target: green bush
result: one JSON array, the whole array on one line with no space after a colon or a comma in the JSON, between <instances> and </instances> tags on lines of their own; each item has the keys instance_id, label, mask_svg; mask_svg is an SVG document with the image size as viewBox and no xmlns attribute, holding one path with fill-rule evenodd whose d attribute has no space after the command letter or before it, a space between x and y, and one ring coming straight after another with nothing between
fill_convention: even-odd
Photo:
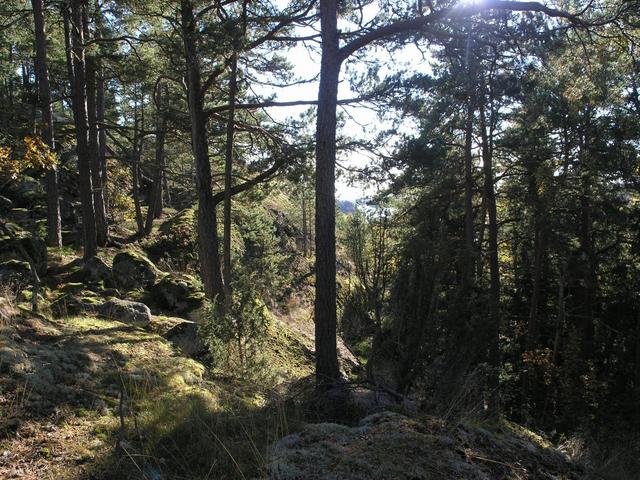
<instances>
[{"instance_id":1,"label":"green bush","mask_svg":"<svg viewBox=\"0 0 640 480\"><path fill-rule=\"evenodd\" d=\"M244 372L256 367L261 361L260 347L266 336L270 318L269 312L264 302L260 300L256 292L256 281L251 274L240 275L233 286L232 300L230 304L223 308L215 302L206 302L204 306L205 317L207 321L201 326L201 334L208 348L210 357L214 368L224 368L227 372L237 370Z\"/></svg>"}]
</instances>

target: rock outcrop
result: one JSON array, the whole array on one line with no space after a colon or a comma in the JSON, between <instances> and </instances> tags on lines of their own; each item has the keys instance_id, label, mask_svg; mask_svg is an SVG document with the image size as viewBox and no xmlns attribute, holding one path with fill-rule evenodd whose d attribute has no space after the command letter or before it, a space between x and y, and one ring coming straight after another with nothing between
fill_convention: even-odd
<instances>
[{"instance_id":1,"label":"rock outcrop","mask_svg":"<svg viewBox=\"0 0 640 480\"><path fill-rule=\"evenodd\" d=\"M578 480L586 477L586 472L540 438L506 424L488 429L472 424L447 424L441 420L432 418L417 420L392 412L383 412L366 417L355 427L329 423L309 425L300 432L283 438L271 447L268 469L269 479L278 480L404 480L492 480L506 478L545 480L550 479Z\"/></svg>"},{"instance_id":2,"label":"rock outcrop","mask_svg":"<svg viewBox=\"0 0 640 480\"><path fill-rule=\"evenodd\" d=\"M160 308L169 310L177 314L182 314L187 313L201 306L204 295L197 286L194 279L188 275L167 274L151 288L153 298Z\"/></svg>"},{"instance_id":3,"label":"rock outcrop","mask_svg":"<svg viewBox=\"0 0 640 480\"><path fill-rule=\"evenodd\" d=\"M119 253L114 257L112 271L114 281L118 287L124 290L129 290L139 288L146 288L154 284L157 276L157 270L153 263L143 256L129 251Z\"/></svg>"},{"instance_id":4,"label":"rock outcrop","mask_svg":"<svg viewBox=\"0 0 640 480\"><path fill-rule=\"evenodd\" d=\"M152 316L149 307L143 303L115 298L111 298L102 304L97 310L103 316L127 324L140 327L146 327L151 321Z\"/></svg>"}]
</instances>

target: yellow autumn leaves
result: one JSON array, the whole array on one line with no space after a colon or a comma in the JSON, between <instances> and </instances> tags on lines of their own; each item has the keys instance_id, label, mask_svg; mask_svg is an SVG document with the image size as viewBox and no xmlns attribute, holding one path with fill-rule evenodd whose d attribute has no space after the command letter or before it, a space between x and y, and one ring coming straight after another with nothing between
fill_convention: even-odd
<instances>
[{"instance_id":1,"label":"yellow autumn leaves","mask_svg":"<svg viewBox=\"0 0 640 480\"><path fill-rule=\"evenodd\" d=\"M23 156L14 155L11 146L0 146L0 172L13 176L15 176L22 171L28 169L43 169L47 170L53 168L57 163L57 159L56 155L40 137L34 136L25 136L23 140L24 148Z\"/></svg>"}]
</instances>

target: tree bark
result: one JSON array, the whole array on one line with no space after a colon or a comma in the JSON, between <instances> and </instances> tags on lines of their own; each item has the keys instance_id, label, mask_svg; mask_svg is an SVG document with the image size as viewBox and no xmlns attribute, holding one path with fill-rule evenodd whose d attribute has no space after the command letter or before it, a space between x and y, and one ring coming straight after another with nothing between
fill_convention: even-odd
<instances>
[{"instance_id":1,"label":"tree bark","mask_svg":"<svg viewBox=\"0 0 640 480\"><path fill-rule=\"evenodd\" d=\"M301 194L302 223L303 243L303 253L306 259L309 255L309 240L308 223L307 216L306 193L306 188L304 184Z\"/></svg>"},{"instance_id":2,"label":"tree bark","mask_svg":"<svg viewBox=\"0 0 640 480\"><path fill-rule=\"evenodd\" d=\"M472 162L473 118L474 113L472 104L471 93L470 91L467 102L467 111L465 127L464 169L465 175L464 187L465 195L465 246L463 260L463 293L468 294L472 285L474 268L473 263L473 251L474 247L473 240L473 181Z\"/></svg>"},{"instance_id":3,"label":"tree bark","mask_svg":"<svg viewBox=\"0 0 640 480\"><path fill-rule=\"evenodd\" d=\"M235 125L235 105L237 89L237 53L234 50L230 68L229 95L229 107L226 132L225 166L224 179L224 187L223 222L224 226L223 237L223 274L225 294L225 302L227 307L231 305L232 291L231 248L231 212L232 192L233 148Z\"/></svg>"},{"instance_id":4,"label":"tree bark","mask_svg":"<svg viewBox=\"0 0 640 480\"><path fill-rule=\"evenodd\" d=\"M337 27L337 0L320 0L320 8L322 43L322 50L316 133L316 194L315 237L316 253L315 344L316 350L316 380L319 387L326 387L336 382L340 375L337 356L336 321L336 264L335 241L335 189L336 127L337 93L341 62L339 58L339 37Z\"/></svg>"},{"instance_id":5,"label":"tree bark","mask_svg":"<svg viewBox=\"0 0 640 480\"><path fill-rule=\"evenodd\" d=\"M588 360L593 354L594 320L594 315L597 291L597 270L595 248L593 238L593 227L591 189L592 191L591 154L591 131L592 127L591 110L587 109L583 126L582 141L580 147L580 169L581 177L579 237L582 267L581 277L582 285L579 301L578 314L579 329L581 337L580 341L583 359Z\"/></svg>"},{"instance_id":6,"label":"tree bark","mask_svg":"<svg viewBox=\"0 0 640 480\"><path fill-rule=\"evenodd\" d=\"M201 72L196 50L196 28L192 5L190 0L181 0L181 13L183 40L185 49L186 70L189 111L191 122L192 147L195 161L196 175L196 186L199 200L197 225L199 254L200 272L203 282L206 296L210 299L220 301L224 293L218 246L216 211L216 205L213 200L211 167L209 160L207 132L207 117L204 111L204 101L201 83Z\"/></svg>"},{"instance_id":7,"label":"tree bark","mask_svg":"<svg viewBox=\"0 0 640 480\"><path fill-rule=\"evenodd\" d=\"M132 181L133 195L135 214L138 235L144 235L144 221L141 208L140 191L140 159L142 155L142 151L144 146L144 138L139 132L144 129L144 118L140 119L138 115L137 99L136 98L134 108L134 125L134 132L131 167L132 169Z\"/></svg>"},{"instance_id":8,"label":"tree bark","mask_svg":"<svg viewBox=\"0 0 640 480\"><path fill-rule=\"evenodd\" d=\"M34 18L36 49L36 55L35 60L38 85L40 106L42 114L42 138L53 153L55 150L55 143L51 95L46 47L47 42L43 6L42 0L31 0ZM47 209L47 245L54 247L62 246L60 209L57 168L54 164L46 173Z\"/></svg>"},{"instance_id":9,"label":"tree bark","mask_svg":"<svg viewBox=\"0 0 640 480\"><path fill-rule=\"evenodd\" d=\"M105 81L104 68L102 64L102 59L98 57L96 65L96 118L98 126L98 160L100 175L100 183L102 190L102 195L105 224L105 236L108 240L108 214L107 207L108 203L107 186L108 173L107 166L107 130L105 124ZM102 35L102 14L98 11L96 17L96 29L97 35Z\"/></svg>"},{"instance_id":10,"label":"tree bark","mask_svg":"<svg viewBox=\"0 0 640 480\"><path fill-rule=\"evenodd\" d=\"M92 183L88 144L88 123L86 99L86 80L83 23L83 12L87 3L83 0L71 0L71 32L74 79L74 117L76 133L80 193L82 216L82 227L84 255L85 260L94 257L97 252L97 240L92 188Z\"/></svg>"},{"instance_id":11,"label":"tree bark","mask_svg":"<svg viewBox=\"0 0 640 480\"><path fill-rule=\"evenodd\" d=\"M157 99L157 113L155 153L155 168L153 176L153 182L147 214L145 228L145 234L148 235L152 232L153 220L161 216L163 207L162 203L163 187L162 181L165 168L165 154L164 150L165 146L166 122L166 118L164 110L164 98L163 91L164 87L162 84L158 86Z\"/></svg>"},{"instance_id":12,"label":"tree bark","mask_svg":"<svg viewBox=\"0 0 640 480\"><path fill-rule=\"evenodd\" d=\"M107 230L106 213L101 175L100 154L99 136L97 112L98 108L96 97L97 93L96 86L96 58L90 54L86 59L87 93L87 110L89 126L88 136L88 145L90 160L94 207L96 227L96 237L98 246L106 247L107 237Z\"/></svg>"},{"instance_id":13,"label":"tree bark","mask_svg":"<svg viewBox=\"0 0 640 480\"><path fill-rule=\"evenodd\" d=\"M493 162L490 144L491 140L487 132L484 106L480 105L480 128L482 140L482 151L483 161L485 202L489 218L488 233L489 249L488 253L489 259L490 282L489 303L489 324L487 330L488 363L491 369L488 380L489 395L488 400L488 413L495 418L499 413L499 376L500 360L499 343L500 317L500 279L498 249L498 236L497 213L493 168Z\"/></svg>"},{"instance_id":14,"label":"tree bark","mask_svg":"<svg viewBox=\"0 0 640 480\"><path fill-rule=\"evenodd\" d=\"M99 140L97 89L98 61L94 53L86 56L86 65L87 111L89 127L88 136L88 145L90 157L90 163L93 193L95 221L96 223L96 237L98 246L106 247L107 239L107 227L105 201L103 191L102 172L100 158L100 149ZM85 7L83 15L83 26L85 39L88 40L90 35L88 27L89 23L88 13ZM99 10L99 6L96 2L96 10L95 15L96 25L100 24L99 18L101 14ZM96 28L96 38L99 33Z\"/></svg>"}]
</instances>

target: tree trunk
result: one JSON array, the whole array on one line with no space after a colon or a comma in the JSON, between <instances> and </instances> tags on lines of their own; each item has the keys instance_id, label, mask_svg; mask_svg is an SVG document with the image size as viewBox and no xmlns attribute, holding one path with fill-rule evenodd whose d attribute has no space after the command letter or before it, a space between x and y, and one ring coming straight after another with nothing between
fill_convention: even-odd
<instances>
[{"instance_id":1,"label":"tree trunk","mask_svg":"<svg viewBox=\"0 0 640 480\"><path fill-rule=\"evenodd\" d=\"M541 291L541 286L543 279L543 267L546 250L546 233L543 216L544 212L538 193L538 184L535 178L535 170L529 171L530 179L530 195L533 201L534 221L534 253L531 292L525 348L525 352L533 353L537 347L540 327L539 322L539 310ZM529 404L535 404L536 394L538 390L534 375L526 367L522 373L522 409L525 416L529 414ZM532 393L534 396L534 401L530 402Z\"/></svg>"},{"instance_id":2,"label":"tree trunk","mask_svg":"<svg viewBox=\"0 0 640 480\"><path fill-rule=\"evenodd\" d=\"M464 166L465 178L464 186L465 196L465 246L463 258L463 269L462 290L466 297L469 292L472 284L474 267L473 262L473 202L472 144L473 136L473 117L474 113L471 98L471 94L469 94L467 105L467 110L465 130Z\"/></svg>"},{"instance_id":3,"label":"tree trunk","mask_svg":"<svg viewBox=\"0 0 640 480\"><path fill-rule=\"evenodd\" d=\"M489 252L488 250L490 277L489 310L489 323L487 331L488 362L491 370L488 381L489 396L488 401L488 412L492 417L499 414L499 376L500 360L499 343L500 315L500 280L498 250L498 233L496 200L492 160L489 136L487 132L484 106L480 106L480 128L482 140L482 149L484 176L484 189L485 199L489 220L488 230Z\"/></svg>"},{"instance_id":4,"label":"tree trunk","mask_svg":"<svg viewBox=\"0 0 640 480\"><path fill-rule=\"evenodd\" d=\"M36 48L35 64L39 91L39 98L42 115L42 137L52 152L55 151L54 129L53 122L52 106L46 47L46 35L44 14L42 0L31 0L34 17ZM47 245L54 247L62 246L60 209L58 183L57 167L53 166L46 172L47 212Z\"/></svg>"},{"instance_id":5,"label":"tree trunk","mask_svg":"<svg viewBox=\"0 0 640 480\"><path fill-rule=\"evenodd\" d=\"M218 246L216 211L216 205L213 199L211 182L212 178L208 152L207 125L207 117L204 111L204 102L201 84L201 75L196 48L196 28L192 5L190 0L181 0L181 15L186 65L189 112L191 121L192 146L196 170L196 186L199 200L197 225L198 237L200 272L206 295L209 299L220 301L223 294L223 283L220 268L220 260Z\"/></svg>"},{"instance_id":6,"label":"tree trunk","mask_svg":"<svg viewBox=\"0 0 640 480\"><path fill-rule=\"evenodd\" d=\"M339 42L337 26L337 0L320 0L320 7L322 42L322 50L316 136L316 213L315 218L316 274L315 323L316 370L317 385L323 387L329 386L337 381L340 375L337 356L336 337L336 263L335 240L335 189L336 126L337 93L341 63L339 57Z\"/></svg>"},{"instance_id":7,"label":"tree trunk","mask_svg":"<svg viewBox=\"0 0 640 480\"><path fill-rule=\"evenodd\" d=\"M565 274L566 266L563 264L560 268L560 272L558 282L558 309L555 334L553 348L552 360L553 364L557 366L559 363L559 355L561 340L561 336L565 323L566 316L565 297Z\"/></svg>"},{"instance_id":8,"label":"tree trunk","mask_svg":"<svg viewBox=\"0 0 640 480\"><path fill-rule=\"evenodd\" d=\"M85 7L85 0L71 0L71 14L72 18L71 33L73 57L74 85L74 116L76 131L77 149L80 193L82 216L82 231L83 235L84 259L94 258L97 252L97 240L92 188L92 182L88 143L88 123L86 99L86 82L83 22L83 11Z\"/></svg>"},{"instance_id":9,"label":"tree trunk","mask_svg":"<svg viewBox=\"0 0 640 480\"><path fill-rule=\"evenodd\" d=\"M131 168L132 168L132 181L133 195L135 214L138 235L144 235L144 221L141 208L140 193L140 161L144 144L144 137L139 132L144 129L144 120L139 120L137 109L137 98L134 107L134 114L135 120ZM141 127L139 122L142 122Z\"/></svg>"},{"instance_id":10,"label":"tree trunk","mask_svg":"<svg viewBox=\"0 0 640 480\"><path fill-rule=\"evenodd\" d=\"M230 70L229 93L229 109L227 122L226 137L225 162L223 220L224 227L223 238L223 274L225 294L225 302L228 308L231 304L232 292L231 249L231 213L232 191L233 147L234 137L235 107L237 88L237 52L233 52Z\"/></svg>"},{"instance_id":11,"label":"tree trunk","mask_svg":"<svg viewBox=\"0 0 640 480\"><path fill-rule=\"evenodd\" d=\"M172 203L171 197L171 193L169 187L168 178L167 174L166 163L165 163L162 174L163 192L163 205L170 207Z\"/></svg>"},{"instance_id":12,"label":"tree trunk","mask_svg":"<svg viewBox=\"0 0 640 480\"><path fill-rule=\"evenodd\" d=\"M157 96L157 113L155 159L155 168L153 176L153 183L150 198L145 227L145 234L148 235L152 232L153 220L162 215L163 173L165 168L164 163L164 154L166 127L166 120L163 102L164 98L163 93L163 85L159 85Z\"/></svg>"},{"instance_id":13,"label":"tree trunk","mask_svg":"<svg viewBox=\"0 0 640 480\"><path fill-rule=\"evenodd\" d=\"M578 309L579 329L581 337L580 341L583 359L588 360L593 354L594 320L595 303L597 291L597 270L593 237L592 201L591 199L593 184L591 169L591 111L585 113L586 118L583 127L583 137L580 148L580 161L581 179L579 237L582 267L581 278L582 283L580 303Z\"/></svg>"},{"instance_id":14,"label":"tree trunk","mask_svg":"<svg viewBox=\"0 0 640 480\"><path fill-rule=\"evenodd\" d=\"M98 122L97 118L96 83L96 59L91 55L86 60L87 92L87 108L89 127L89 131L88 146L90 157L94 207L96 226L96 236L98 246L106 247L107 235L107 231L106 212L103 193L103 188L101 175L100 154Z\"/></svg>"},{"instance_id":15,"label":"tree trunk","mask_svg":"<svg viewBox=\"0 0 640 480\"><path fill-rule=\"evenodd\" d=\"M96 65L96 116L98 132L98 160L100 175L100 185L102 189L103 212L104 216L105 229L104 234L106 239L108 239L108 213L107 209L108 201L107 181L108 177L107 162L107 145L106 141L107 135L107 130L105 124L105 76L101 58L98 58ZM102 14L97 10L96 19L96 29L97 35L102 35Z\"/></svg>"},{"instance_id":16,"label":"tree trunk","mask_svg":"<svg viewBox=\"0 0 640 480\"><path fill-rule=\"evenodd\" d=\"M309 255L309 242L308 223L307 216L306 193L306 189L304 184L301 195L302 222L303 244L303 253L306 259Z\"/></svg>"}]
</instances>

